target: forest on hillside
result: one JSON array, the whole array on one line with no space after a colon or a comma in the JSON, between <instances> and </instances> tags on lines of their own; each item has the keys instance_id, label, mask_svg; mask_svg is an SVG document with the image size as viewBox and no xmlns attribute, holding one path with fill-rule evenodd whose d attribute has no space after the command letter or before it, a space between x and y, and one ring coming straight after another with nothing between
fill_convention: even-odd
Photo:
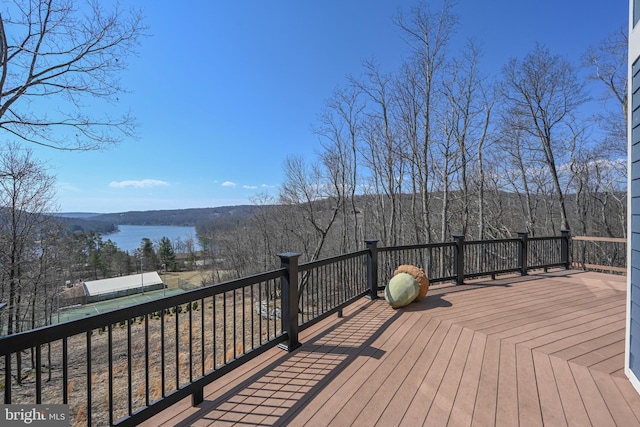
<instances>
[{"instance_id":1,"label":"forest on hillside","mask_svg":"<svg viewBox=\"0 0 640 427\"><path fill-rule=\"evenodd\" d=\"M121 225L156 225L179 226L194 226L206 222L214 222L218 224L227 224L231 225L249 217L259 208L253 205L237 205L235 206L226 206L207 208L198 208L167 210L135 211L130 211L118 213L104 214L99 214L90 219Z\"/></svg>"}]
</instances>

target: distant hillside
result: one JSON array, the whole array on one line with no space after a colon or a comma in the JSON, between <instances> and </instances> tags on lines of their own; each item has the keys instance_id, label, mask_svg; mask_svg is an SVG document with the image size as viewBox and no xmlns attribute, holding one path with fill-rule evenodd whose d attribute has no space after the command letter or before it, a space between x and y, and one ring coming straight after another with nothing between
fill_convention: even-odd
<instances>
[{"instance_id":1,"label":"distant hillside","mask_svg":"<svg viewBox=\"0 0 640 427\"><path fill-rule=\"evenodd\" d=\"M176 210L130 211L121 213L101 214L90 217L93 220L122 225L161 225L184 226L195 226L200 223L213 221L218 222L223 222L239 220L248 218L256 211L263 208L259 206L249 205L241 205L237 206L233 206L209 208L196 208Z\"/></svg>"},{"instance_id":2,"label":"distant hillside","mask_svg":"<svg viewBox=\"0 0 640 427\"><path fill-rule=\"evenodd\" d=\"M53 216L64 218L80 218L82 219L91 218L102 214L99 213L79 212L66 212L64 213L55 213Z\"/></svg>"},{"instance_id":3,"label":"distant hillside","mask_svg":"<svg viewBox=\"0 0 640 427\"><path fill-rule=\"evenodd\" d=\"M95 215L81 216L68 216L55 214L54 216L65 226L67 231L69 234L79 232L88 233L91 231L97 232L103 234L112 233L117 231L117 225L112 222L104 221L95 219Z\"/></svg>"}]
</instances>

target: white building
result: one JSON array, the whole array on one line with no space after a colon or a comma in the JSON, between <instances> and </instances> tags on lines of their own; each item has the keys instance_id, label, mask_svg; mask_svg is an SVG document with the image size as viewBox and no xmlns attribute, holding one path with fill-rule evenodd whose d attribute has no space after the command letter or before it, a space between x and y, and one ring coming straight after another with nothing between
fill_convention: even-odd
<instances>
[{"instance_id":1,"label":"white building","mask_svg":"<svg viewBox=\"0 0 640 427\"><path fill-rule=\"evenodd\" d=\"M138 274L85 282L84 285L86 298L86 302L89 303L110 299L161 289L165 287L157 272L148 272L143 274Z\"/></svg>"}]
</instances>

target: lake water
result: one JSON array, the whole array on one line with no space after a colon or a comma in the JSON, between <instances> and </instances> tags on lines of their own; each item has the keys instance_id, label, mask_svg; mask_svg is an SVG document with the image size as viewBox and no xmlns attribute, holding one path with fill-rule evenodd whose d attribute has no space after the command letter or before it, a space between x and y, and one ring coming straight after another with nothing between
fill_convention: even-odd
<instances>
[{"instance_id":1,"label":"lake water","mask_svg":"<svg viewBox=\"0 0 640 427\"><path fill-rule=\"evenodd\" d=\"M120 231L112 234L106 234L102 236L103 241L110 240L116 244L119 249L130 253L140 247L141 241L144 237L150 239L153 243L157 243L162 237L168 237L173 243L177 237L184 241L189 238L193 238L197 242L196 228L192 226L151 226L129 225L118 225Z\"/></svg>"}]
</instances>

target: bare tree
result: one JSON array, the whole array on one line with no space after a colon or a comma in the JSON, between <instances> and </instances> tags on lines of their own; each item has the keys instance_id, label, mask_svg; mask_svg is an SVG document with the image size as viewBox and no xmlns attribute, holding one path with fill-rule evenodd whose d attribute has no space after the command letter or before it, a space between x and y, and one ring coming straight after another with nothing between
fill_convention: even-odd
<instances>
[{"instance_id":1,"label":"bare tree","mask_svg":"<svg viewBox=\"0 0 640 427\"><path fill-rule=\"evenodd\" d=\"M431 241L431 218L428 212L430 200L428 187L430 172L422 160L424 155L428 155L429 147L424 147L422 119L424 114L423 101L419 82L420 76L410 63L404 63L396 80L395 89L395 99L397 104L398 126L399 137L405 140L408 148L407 153L408 170L411 187L410 213L409 217L410 231L413 235L413 243Z\"/></svg>"},{"instance_id":2,"label":"bare tree","mask_svg":"<svg viewBox=\"0 0 640 427\"><path fill-rule=\"evenodd\" d=\"M480 169L481 148L487 136L492 101L488 100L484 86L484 79L479 70L480 50L474 42L469 42L459 58L455 58L451 61L442 86L442 94L445 102L441 122L446 140L451 142L452 146L449 154L453 156L452 160L446 159L441 163L449 164L452 176L442 177L448 183L444 187L448 188L452 179L458 194L458 206L460 231L464 234L468 233L472 219L472 210L474 201L472 181L473 171ZM445 212L443 207L443 222L441 228L441 238L446 238L444 220L448 222L449 212ZM449 195L445 192L442 199L448 199Z\"/></svg>"},{"instance_id":3,"label":"bare tree","mask_svg":"<svg viewBox=\"0 0 640 427\"><path fill-rule=\"evenodd\" d=\"M483 112L482 123L483 123L477 146L477 171L476 184L478 188L477 192L478 218L478 231L477 238L482 241L485 237L486 222L485 211L485 198L487 183L486 177L485 156L485 149L490 146L491 141L490 130L491 121L493 108L496 100L493 92L493 88L489 91L483 88L482 95Z\"/></svg>"},{"instance_id":4,"label":"bare tree","mask_svg":"<svg viewBox=\"0 0 640 427\"><path fill-rule=\"evenodd\" d=\"M507 127L500 132L501 138L497 140L497 145L503 154L500 164L503 169L501 175L511 191L517 196L521 213L527 232L534 236L536 231L537 207L539 203L538 192L532 180L531 172L533 172L540 162L534 156L539 152L531 148L531 144L525 133L517 128Z\"/></svg>"},{"instance_id":5,"label":"bare tree","mask_svg":"<svg viewBox=\"0 0 640 427\"><path fill-rule=\"evenodd\" d=\"M567 60L557 55L552 55L548 49L536 44L536 47L521 60L511 59L504 69L504 81L505 113L503 117L508 126L521 131L535 139L542 154L543 165L550 175L558 202L561 218L561 227L566 230L570 228L567 212L565 196L561 182L560 167L563 163L569 164L570 153L573 149L575 130L574 116L577 110L587 99L582 81L578 77L576 70Z\"/></svg>"},{"instance_id":6,"label":"bare tree","mask_svg":"<svg viewBox=\"0 0 640 427\"><path fill-rule=\"evenodd\" d=\"M280 194L281 202L293 209L298 209L307 227L292 228L290 232L295 233L304 247L304 255L311 261L318 259L327 240L328 234L334 223L341 209L341 201L338 190L339 182L338 175L339 171L336 165L314 163L309 167L301 157L292 156L286 159L284 167L285 177ZM307 231L309 224L314 232L311 236Z\"/></svg>"},{"instance_id":7,"label":"bare tree","mask_svg":"<svg viewBox=\"0 0 640 427\"><path fill-rule=\"evenodd\" d=\"M572 187L576 200L574 204L577 218L580 226L578 232L584 235L603 235L609 237L626 237L626 162L621 159L610 160L602 157L601 153L594 150L583 150L576 155L571 165L571 169L573 176Z\"/></svg>"},{"instance_id":8,"label":"bare tree","mask_svg":"<svg viewBox=\"0 0 640 427\"><path fill-rule=\"evenodd\" d=\"M14 0L5 3L0 15L0 128L20 140L63 150L82 150L95 149L118 142L124 137L133 136L136 120L127 112L116 116L118 99L125 91L118 77L127 65L127 57L134 52L145 29L139 12L126 13L118 6L108 11L99 0L93 0L80 4L73 0ZM104 115L86 112L97 104L105 111ZM47 100L58 108L39 109L38 105Z\"/></svg>"},{"instance_id":9,"label":"bare tree","mask_svg":"<svg viewBox=\"0 0 640 427\"><path fill-rule=\"evenodd\" d=\"M422 239L429 242L431 238L430 203L430 181L432 170L429 166L431 161L431 146L435 138L435 119L434 114L437 109L437 96L440 73L447 62L447 48L449 40L459 20L453 13L454 1L444 0L439 10L431 10L427 4L421 4L412 8L408 16L400 14L395 21L402 33L410 49L411 57L407 64L411 72L403 74L412 78L404 80L409 83L410 92L418 97L413 103L413 108L418 108L416 132L409 141L411 145L411 173L421 199Z\"/></svg>"},{"instance_id":10,"label":"bare tree","mask_svg":"<svg viewBox=\"0 0 640 427\"><path fill-rule=\"evenodd\" d=\"M366 111L367 120L363 125L362 147L361 151L363 163L368 170L369 185L373 190L374 196L377 203L373 213L380 228L379 234L384 244L393 245L398 244L402 236L401 210L402 206L401 202L407 163L407 143L402 138L397 125L397 104L394 95L394 74L381 71L379 65L370 60L364 63L366 73L363 81L359 82L352 80L364 94L368 107Z\"/></svg>"},{"instance_id":11,"label":"bare tree","mask_svg":"<svg viewBox=\"0 0 640 427\"><path fill-rule=\"evenodd\" d=\"M628 36L626 27L622 27L610 34L596 46L591 46L583 56L583 65L590 70L589 78L604 85L605 90L601 98L603 107L595 118L597 123L604 129L605 137L600 149L604 153L610 153L618 157L626 158L627 152L627 84L627 58Z\"/></svg>"},{"instance_id":12,"label":"bare tree","mask_svg":"<svg viewBox=\"0 0 640 427\"><path fill-rule=\"evenodd\" d=\"M352 85L347 88L338 90L333 94L319 118L319 125L312 128L320 138L320 144L322 148L321 156L325 164L331 164L337 181L336 189L341 200L343 222L340 247L340 254L354 249L363 242L362 229L359 219L359 213L361 208L357 205L356 196L358 189L358 178L359 148L362 129L362 120L364 104L360 99L360 90Z\"/></svg>"},{"instance_id":13,"label":"bare tree","mask_svg":"<svg viewBox=\"0 0 640 427\"><path fill-rule=\"evenodd\" d=\"M0 158L0 217L0 233L1 237L0 254L1 294L8 306L6 310L6 330L8 335L21 330L21 319L24 314L23 296L29 295L31 283L26 278L35 256L32 250L39 238L39 234L44 232L44 224L52 219L46 214L54 210L53 199L55 178L48 174L43 164L34 160L29 150L22 150L15 144L10 144L3 149Z\"/></svg>"}]
</instances>

